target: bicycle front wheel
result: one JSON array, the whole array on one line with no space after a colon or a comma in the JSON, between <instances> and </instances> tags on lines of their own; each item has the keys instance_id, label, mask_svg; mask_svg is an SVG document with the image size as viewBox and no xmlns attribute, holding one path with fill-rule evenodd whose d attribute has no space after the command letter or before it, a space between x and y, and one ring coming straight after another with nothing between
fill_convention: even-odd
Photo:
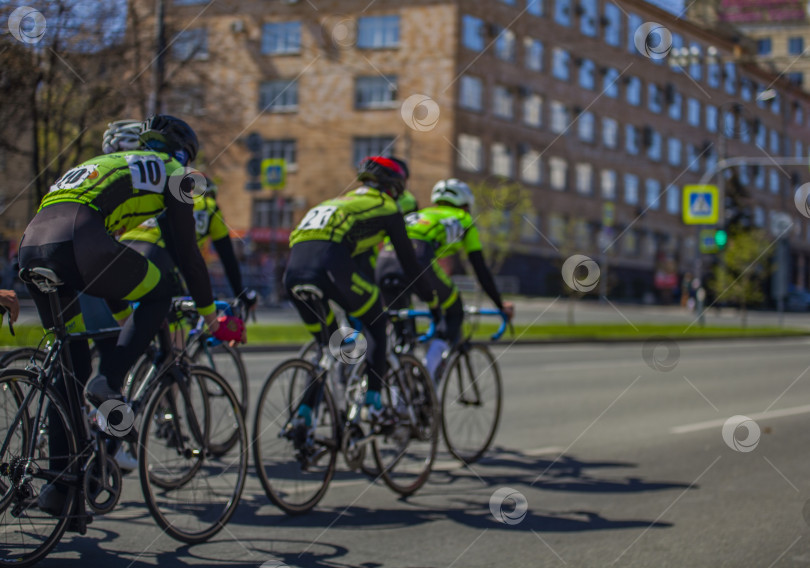
<instances>
[{"instance_id":1,"label":"bicycle front wheel","mask_svg":"<svg viewBox=\"0 0 810 568\"><path fill-rule=\"evenodd\" d=\"M313 380L317 371L311 363L300 359L292 359L282 363L270 374L260 394L255 417L253 439L256 471L268 498L276 505L290 515L305 513L313 508L325 494L335 470L339 445L338 418L336 407L327 385L323 384L323 398L318 408L313 410L313 427L301 432L295 430L292 423L302 402L307 385Z\"/></svg>"},{"instance_id":2,"label":"bicycle front wheel","mask_svg":"<svg viewBox=\"0 0 810 568\"><path fill-rule=\"evenodd\" d=\"M30 566L42 560L56 545L66 529L77 498L77 480L79 476L79 463L76 439L65 407L58 395L50 389L43 391L34 372L16 369L0 370L0 444L0 493L0 566ZM57 480L73 482L57 485L65 495L60 514L52 515L39 509L38 498L44 486ZM60 432L64 442L64 448L59 454L52 454L50 432ZM40 399L43 404L38 414Z\"/></svg>"},{"instance_id":3,"label":"bicycle front wheel","mask_svg":"<svg viewBox=\"0 0 810 568\"><path fill-rule=\"evenodd\" d=\"M44 363L46 352L32 347L22 347L8 352L0 358L0 369L26 369L29 365L34 364L42 365Z\"/></svg>"},{"instance_id":4,"label":"bicycle front wheel","mask_svg":"<svg viewBox=\"0 0 810 568\"><path fill-rule=\"evenodd\" d=\"M400 370L390 371L384 391L384 403L389 405L396 411L397 421L393 426L376 437L373 444L375 459L384 482L394 491L404 496L412 494L425 484L430 474L438 443L440 423L439 404L429 373L415 357L408 355L399 355Z\"/></svg>"},{"instance_id":5,"label":"bicycle front wheel","mask_svg":"<svg viewBox=\"0 0 810 568\"><path fill-rule=\"evenodd\" d=\"M206 367L189 367L183 381L166 380L153 391L144 409L139 442L138 463L141 484L145 500L158 525L176 540L192 544L206 541L220 531L235 511L243 490L247 473L248 445L244 421L239 402L225 379ZM210 448L212 439L230 438L235 430L238 434L236 441L226 453L216 455ZM179 479L182 483L161 483L169 479ZM215 398L206 396L211 391L222 395Z\"/></svg>"},{"instance_id":6,"label":"bicycle front wheel","mask_svg":"<svg viewBox=\"0 0 810 568\"><path fill-rule=\"evenodd\" d=\"M247 373L240 353L237 348L224 343L214 346L209 346L204 340L195 351L192 359L194 364L209 367L225 378L232 387L239 401L245 416L248 402L249 390Z\"/></svg>"},{"instance_id":7,"label":"bicycle front wheel","mask_svg":"<svg viewBox=\"0 0 810 568\"><path fill-rule=\"evenodd\" d=\"M442 433L448 449L453 456L466 464L473 463L481 458L494 439L500 419L502 400L502 385L499 367L495 359L487 347L480 345L471 345L462 350L455 351L448 362L443 375L441 400L442 408Z\"/></svg>"}]
</instances>

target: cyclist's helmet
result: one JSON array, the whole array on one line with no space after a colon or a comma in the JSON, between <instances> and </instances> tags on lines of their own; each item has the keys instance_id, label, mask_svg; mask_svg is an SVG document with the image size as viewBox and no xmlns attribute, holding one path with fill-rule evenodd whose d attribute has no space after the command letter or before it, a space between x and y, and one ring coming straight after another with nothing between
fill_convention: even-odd
<instances>
[{"instance_id":1,"label":"cyclist's helmet","mask_svg":"<svg viewBox=\"0 0 810 568\"><path fill-rule=\"evenodd\" d=\"M141 125L140 141L143 146L156 151L169 153L184 165L194 161L199 149L199 143L196 135L192 128L183 120L169 115L151 115Z\"/></svg>"},{"instance_id":2,"label":"cyclist's helmet","mask_svg":"<svg viewBox=\"0 0 810 568\"><path fill-rule=\"evenodd\" d=\"M406 172L399 163L389 158L380 156L371 156L364 159L360 165L357 179L367 185L387 193L396 199L401 195L404 190L406 178Z\"/></svg>"},{"instance_id":3,"label":"cyclist's helmet","mask_svg":"<svg viewBox=\"0 0 810 568\"><path fill-rule=\"evenodd\" d=\"M431 195L431 202L435 204L440 202L447 203L457 207L462 207L467 206L472 207L474 203L474 197L472 191L466 183L455 178L438 181L434 186Z\"/></svg>"},{"instance_id":4,"label":"cyclist's helmet","mask_svg":"<svg viewBox=\"0 0 810 568\"><path fill-rule=\"evenodd\" d=\"M108 154L116 152L135 150L139 149L141 145L139 138L141 130L141 121L131 120L120 120L108 124L108 128L103 135L102 149L104 154Z\"/></svg>"},{"instance_id":5,"label":"cyclist's helmet","mask_svg":"<svg viewBox=\"0 0 810 568\"><path fill-rule=\"evenodd\" d=\"M389 159L397 163L403 170L405 175L405 179L408 180L410 176L409 171L408 165L406 161L402 159L394 157L390 157Z\"/></svg>"}]
</instances>

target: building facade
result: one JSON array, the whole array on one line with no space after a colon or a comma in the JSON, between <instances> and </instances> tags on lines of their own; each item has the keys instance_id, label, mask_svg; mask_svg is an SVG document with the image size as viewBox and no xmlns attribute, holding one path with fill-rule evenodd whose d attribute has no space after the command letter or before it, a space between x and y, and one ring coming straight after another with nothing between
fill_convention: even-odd
<instances>
[{"instance_id":1,"label":"building facade","mask_svg":"<svg viewBox=\"0 0 810 568\"><path fill-rule=\"evenodd\" d=\"M222 207L231 225L257 246L280 251L290 230L306 209L353 186L356 164L365 154L391 153L409 160L412 173L411 187L424 204L435 181L452 175L471 182L513 180L529 188L537 214L523 220L522 240L502 272L519 278L522 293L559 293L559 264L564 257L580 252L606 263L611 296L637 298L655 292L655 271L684 273L694 266L697 250L696 229L682 224L682 190L724 157L805 156L810 142L810 97L747 58L736 43L639 0L529 0L365 2L351 0L317 2L317 11L309 2L223 1L211 5L193 0L174 0L166 20L182 31L173 39L173 53L191 57L177 75L191 81L182 96L168 97L165 110L186 115L191 123L211 127L214 115L223 120L206 139L205 163L220 183ZM792 204L796 186L808 180L807 167L739 167L736 176L749 193L753 225L767 229L774 210L788 213L795 223L790 232L794 285L807 284L810 225ZM275 192L259 189L262 160L285 158L288 172L284 189ZM673 58L688 47L689 57Z\"/></svg>"}]
</instances>

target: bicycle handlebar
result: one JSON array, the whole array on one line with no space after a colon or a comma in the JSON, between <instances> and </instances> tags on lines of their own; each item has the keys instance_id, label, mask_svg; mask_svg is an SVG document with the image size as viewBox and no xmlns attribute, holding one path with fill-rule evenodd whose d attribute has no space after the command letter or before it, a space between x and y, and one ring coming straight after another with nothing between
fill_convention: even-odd
<instances>
[{"instance_id":1,"label":"bicycle handlebar","mask_svg":"<svg viewBox=\"0 0 810 568\"><path fill-rule=\"evenodd\" d=\"M500 327L491 337L491 341L497 341L503 336L509 324L508 316L500 310L488 308L481 308L470 306L465 306L464 310L466 314L487 316L498 315L502 320ZM431 318L431 312L426 310L417 310L404 309L388 311L390 315L403 319L423 317ZM418 338L419 342L426 342L430 340L435 336L436 330L436 326L435 321L431 320L430 326L426 334Z\"/></svg>"},{"instance_id":2,"label":"bicycle handlebar","mask_svg":"<svg viewBox=\"0 0 810 568\"><path fill-rule=\"evenodd\" d=\"M425 343L433 339L436 333L436 322L433 320L431 312L427 310L422 310L402 309L400 310L389 310L389 316L401 319L414 319L420 317L425 317L431 319L428 331L423 335L417 337L417 341L421 343Z\"/></svg>"}]
</instances>

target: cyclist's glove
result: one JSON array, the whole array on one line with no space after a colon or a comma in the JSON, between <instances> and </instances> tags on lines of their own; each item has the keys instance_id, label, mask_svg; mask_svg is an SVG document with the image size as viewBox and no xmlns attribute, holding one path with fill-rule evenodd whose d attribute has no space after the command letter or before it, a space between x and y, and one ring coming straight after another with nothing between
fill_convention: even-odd
<instances>
[{"instance_id":1,"label":"cyclist's glove","mask_svg":"<svg viewBox=\"0 0 810 568\"><path fill-rule=\"evenodd\" d=\"M234 316L219 316L217 319L219 325L213 336L217 339L224 342L236 341L242 343L246 343L246 330L245 325L242 319Z\"/></svg>"},{"instance_id":2,"label":"cyclist's glove","mask_svg":"<svg viewBox=\"0 0 810 568\"><path fill-rule=\"evenodd\" d=\"M254 308L257 303L258 299L258 295L256 291L252 289L245 288L239 295L239 299L243 304L245 308L246 312L250 312Z\"/></svg>"}]
</instances>

